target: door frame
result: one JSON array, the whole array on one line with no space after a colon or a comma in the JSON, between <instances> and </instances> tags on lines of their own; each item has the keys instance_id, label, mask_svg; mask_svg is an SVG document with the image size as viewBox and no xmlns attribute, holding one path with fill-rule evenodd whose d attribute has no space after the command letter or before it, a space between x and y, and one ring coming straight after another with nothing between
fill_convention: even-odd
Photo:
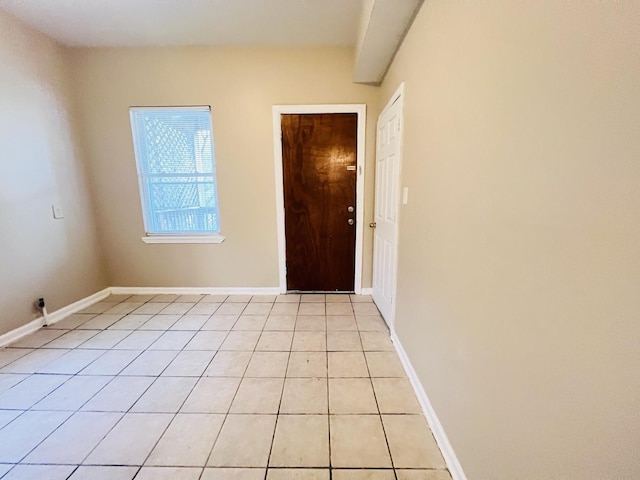
<instances>
[{"instance_id":1,"label":"door frame","mask_svg":"<svg viewBox=\"0 0 640 480\"><path fill-rule=\"evenodd\" d=\"M389 99L384 107L380 112L376 120L376 161L377 163L378 129L378 122L381 116L397 102L400 102L401 130L399 142L398 163L397 196L394 203L396 207L395 238L394 252L392 253L394 257L393 288L393 301L389 319L385 318L384 319L391 332L395 332L395 319L397 300L398 257L399 249L399 239L401 208L402 188L402 172L404 141L404 117L405 83L401 82L399 86ZM376 259L374 250L372 258L372 291L375 280L374 276ZM376 180L373 185L378 185ZM375 237L374 239L374 248L375 250ZM379 174L376 170L375 175Z\"/></svg>"},{"instance_id":2,"label":"door frame","mask_svg":"<svg viewBox=\"0 0 640 480\"><path fill-rule=\"evenodd\" d=\"M275 174L276 212L278 243L279 289L281 293L287 293L286 268L286 249L283 164L281 114L314 114L357 113L357 147L356 164L357 168L356 183L356 230L354 292L359 295L362 291L362 278L364 223L364 192L366 133L366 104L309 104L307 105L274 105L272 109L273 117L273 130Z\"/></svg>"}]
</instances>

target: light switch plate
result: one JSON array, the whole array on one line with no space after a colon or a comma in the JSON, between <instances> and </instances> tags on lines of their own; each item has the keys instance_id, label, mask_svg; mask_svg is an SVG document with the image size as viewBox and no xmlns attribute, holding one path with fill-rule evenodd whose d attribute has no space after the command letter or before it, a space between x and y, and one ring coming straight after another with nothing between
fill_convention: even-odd
<instances>
[{"instance_id":1,"label":"light switch plate","mask_svg":"<svg viewBox=\"0 0 640 480\"><path fill-rule=\"evenodd\" d=\"M64 214L61 206L57 205L52 205L52 207L53 215L54 219L60 219L64 218Z\"/></svg>"}]
</instances>

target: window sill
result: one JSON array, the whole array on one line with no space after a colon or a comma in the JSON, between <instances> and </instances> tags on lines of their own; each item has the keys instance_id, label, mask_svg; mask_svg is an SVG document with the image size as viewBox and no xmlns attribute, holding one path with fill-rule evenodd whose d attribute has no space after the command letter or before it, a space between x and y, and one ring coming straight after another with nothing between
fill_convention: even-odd
<instances>
[{"instance_id":1,"label":"window sill","mask_svg":"<svg viewBox=\"0 0 640 480\"><path fill-rule=\"evenodd\" d=\"M219 244L225 241L225 236L219 235L163 235L145 236L141 238L144 243L151 244L171 243L188 244Z\"/></svg>"}]
</instances>

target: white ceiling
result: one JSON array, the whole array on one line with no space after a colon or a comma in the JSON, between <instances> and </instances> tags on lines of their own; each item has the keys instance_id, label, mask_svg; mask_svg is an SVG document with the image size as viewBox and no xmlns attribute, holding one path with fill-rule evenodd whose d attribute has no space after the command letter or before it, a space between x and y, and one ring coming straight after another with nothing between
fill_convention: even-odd
<instances>
[{"instance_id":1,"label":"white ceiling","mask_svg":"<svg viewBox=\"0 0 640 480\"><path fill-rule=\"evenodd\" d=\"M33 27L65 45L94 47L105 46L256 45L277 46L318 46L339 45L352 46L356 43L363 0L0 0L0 8L14 15Z\"/></svg>"}]
</instances>

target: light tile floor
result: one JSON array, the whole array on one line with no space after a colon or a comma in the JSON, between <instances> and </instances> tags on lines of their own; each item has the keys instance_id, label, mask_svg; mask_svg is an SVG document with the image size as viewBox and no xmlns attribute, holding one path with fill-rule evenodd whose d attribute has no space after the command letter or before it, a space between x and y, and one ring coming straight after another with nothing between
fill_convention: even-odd
<instances>
[{"instance_id":1,"label":"light tile floor","mask_svg":"<svg viewBox=\"0 0 640 480\"><path fill-rule=\"evenodd\" d=\"M216 480L450 480L450 475L392 345L386 326L369 296L307 294L278 296L162 295L113 295L47 328L43 328L0 351L0 479L127 480L135 479Z\"/></svg>"}]
</instances>

